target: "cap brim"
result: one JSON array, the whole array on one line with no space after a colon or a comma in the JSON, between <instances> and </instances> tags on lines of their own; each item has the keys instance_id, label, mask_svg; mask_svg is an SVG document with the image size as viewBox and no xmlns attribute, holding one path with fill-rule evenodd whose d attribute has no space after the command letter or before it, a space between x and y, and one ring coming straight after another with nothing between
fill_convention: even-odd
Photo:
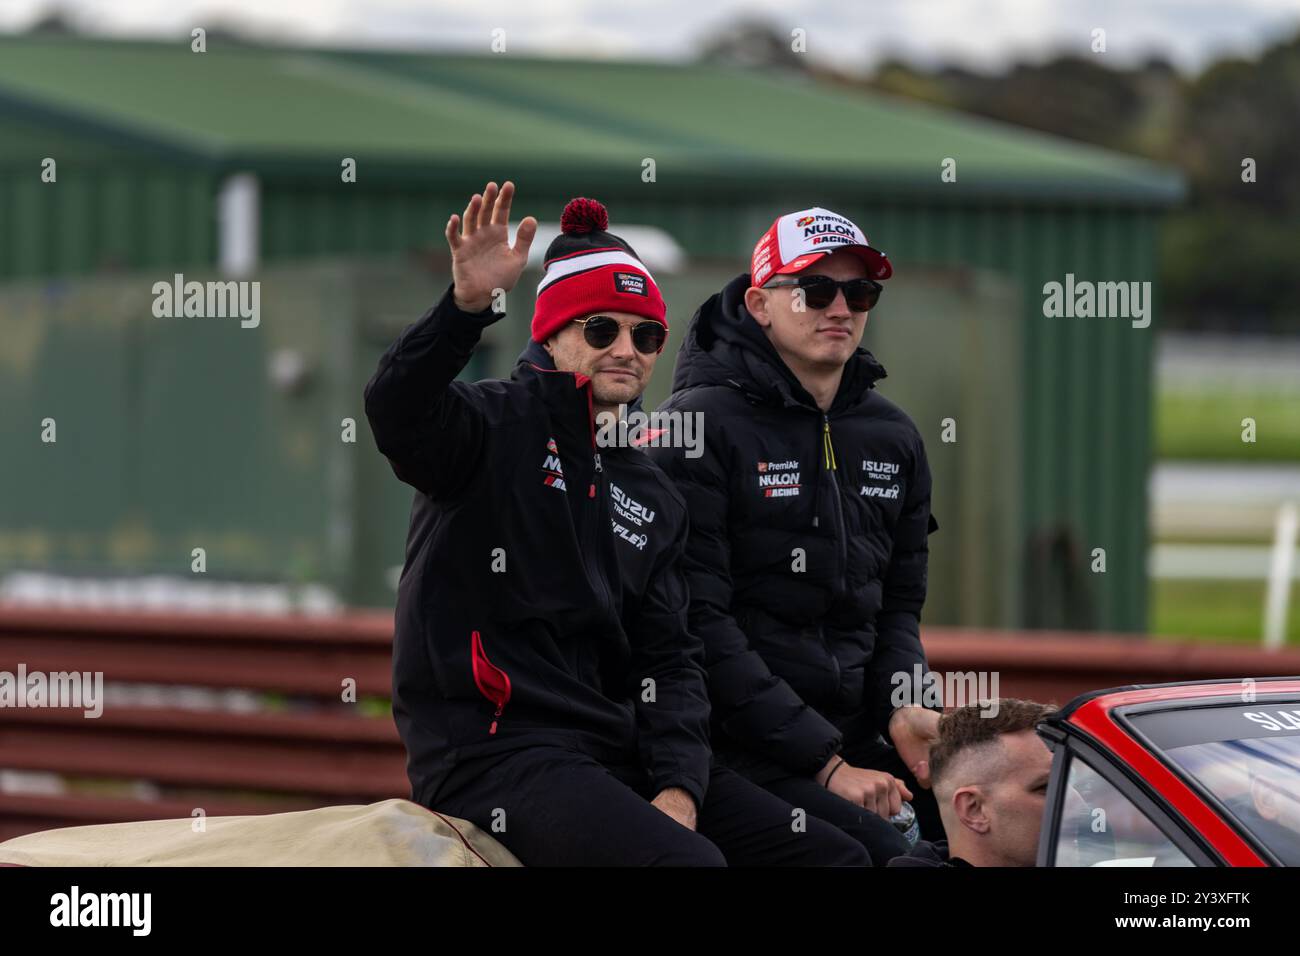
<instances>
[{"instance_id":1,"label":"cap brim","mask_svg":"<svg viewBox=\"0 0 1300 956\"><path fill-rule=\"evenodd\" d=\"M875 280L883 280L892 277L892 266L885 253L872 247L856 245L851 245L800 255L772 273L773 275L800 272L825 256L842 249L848 249L856 253L866 266L868 271L868 277Z\"/></svg>"}]
</instances>

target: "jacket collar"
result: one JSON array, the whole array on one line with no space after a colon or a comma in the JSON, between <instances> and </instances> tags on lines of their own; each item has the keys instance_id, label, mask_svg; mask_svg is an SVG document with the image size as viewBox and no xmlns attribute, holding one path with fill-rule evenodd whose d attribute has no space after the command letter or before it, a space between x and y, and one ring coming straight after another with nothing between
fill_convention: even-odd
<instances>
[{"instance_id":1,"label":"jacket collar","mask_svg":"<svg viewBox=\"0 0 1300 956\"><path fill-rule=\"evenodd\" d=\"M727 385L740 391L753 402L804 407L818 411L818 406L773 346L744 304L744 294L750 283L749 273L736 277L703 304L692 319L674 371L673 391L700 385ZM849 358L832 409L855 406L877 381L886 377L885 369L868 350L860 347Z\"/></svg>"},{"instance_id":2,"label":"jacket collar","mask_svg":"<svg viewBox=\"0 0 1300 956\"><path fill-rule=\"evenodd\" d=\"M524 384L546 404L556 429L564 432L570 442L581 436L594 448L595 444L595 424L593 418L592 391L590 379L585 375L557 370L551 356L542 345L530 338L517 360L511 376L512 380ZM637 396L628 406L628 413L642 409L642 396ZM602 453L618 451L617 445L601 449ZM557 434L553 436L564 445L566 439Z\"/></svg>"}]
</instances>

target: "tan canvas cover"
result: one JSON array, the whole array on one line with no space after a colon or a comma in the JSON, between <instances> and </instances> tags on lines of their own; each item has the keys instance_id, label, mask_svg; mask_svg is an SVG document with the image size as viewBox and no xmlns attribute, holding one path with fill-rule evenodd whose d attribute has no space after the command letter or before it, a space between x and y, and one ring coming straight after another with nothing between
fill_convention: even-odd
<instances>
[{"instance_id":1,"label":"tan canvas cover","mask_svg":"<svg viewBox=\"0 0 1300 956\"><path fill-rule=\"evenodd\" d=\"M196 820L188 818L62 828L28 834L0 843L0 863L40 866L426 866L470 867L522 865L508 850L467 821L431 812L410 800L392 799L368 805L340 806L276 814L206 818L203 832L196 832Z\"/></svg>"}]
</instances>

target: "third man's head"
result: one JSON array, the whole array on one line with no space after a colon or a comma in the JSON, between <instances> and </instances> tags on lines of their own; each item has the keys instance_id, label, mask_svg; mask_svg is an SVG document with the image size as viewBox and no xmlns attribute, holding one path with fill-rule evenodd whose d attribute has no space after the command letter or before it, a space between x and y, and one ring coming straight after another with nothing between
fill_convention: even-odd
<instances>
[{"instance_id":1,"label":"third man's head","mask_svg":"<svg viewBox=\"0 0 1300 956\"><path fill-rule=\"evenodd\" d=\"M1052 760L1050 752L1034 730L1037 723L1056 709L1036 702L1004 698L994 712L982 704L969 705L945 714L939 722L939 739L931 746L930 767L932 784L952 854L979 866L1034 866Z\"/></svg>"}]
</instances>

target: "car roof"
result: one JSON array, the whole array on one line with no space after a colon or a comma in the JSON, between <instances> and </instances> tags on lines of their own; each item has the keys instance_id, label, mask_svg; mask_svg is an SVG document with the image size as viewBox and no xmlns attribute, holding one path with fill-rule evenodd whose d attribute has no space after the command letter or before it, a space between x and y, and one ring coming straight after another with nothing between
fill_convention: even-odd
<instances>
[{"instance_id":1,"label":"car roof","mask_svg":"<svg viewBox=\"0 0 1300 956\"><path fill-rule=\"evenodd\" d=\"M1204 698L1231 696L1239 696L1247 689L1266 694L1300 694L1300 676L1200 680L1153 684L1136 684L1097 690L1077 696L1046 720L1057 723L1069 721L1084 705L1095 702L1096 706L1108 712L1119 706L1143 703L1187 701L1191 703Z\"/></svg>"}]
</instances>

